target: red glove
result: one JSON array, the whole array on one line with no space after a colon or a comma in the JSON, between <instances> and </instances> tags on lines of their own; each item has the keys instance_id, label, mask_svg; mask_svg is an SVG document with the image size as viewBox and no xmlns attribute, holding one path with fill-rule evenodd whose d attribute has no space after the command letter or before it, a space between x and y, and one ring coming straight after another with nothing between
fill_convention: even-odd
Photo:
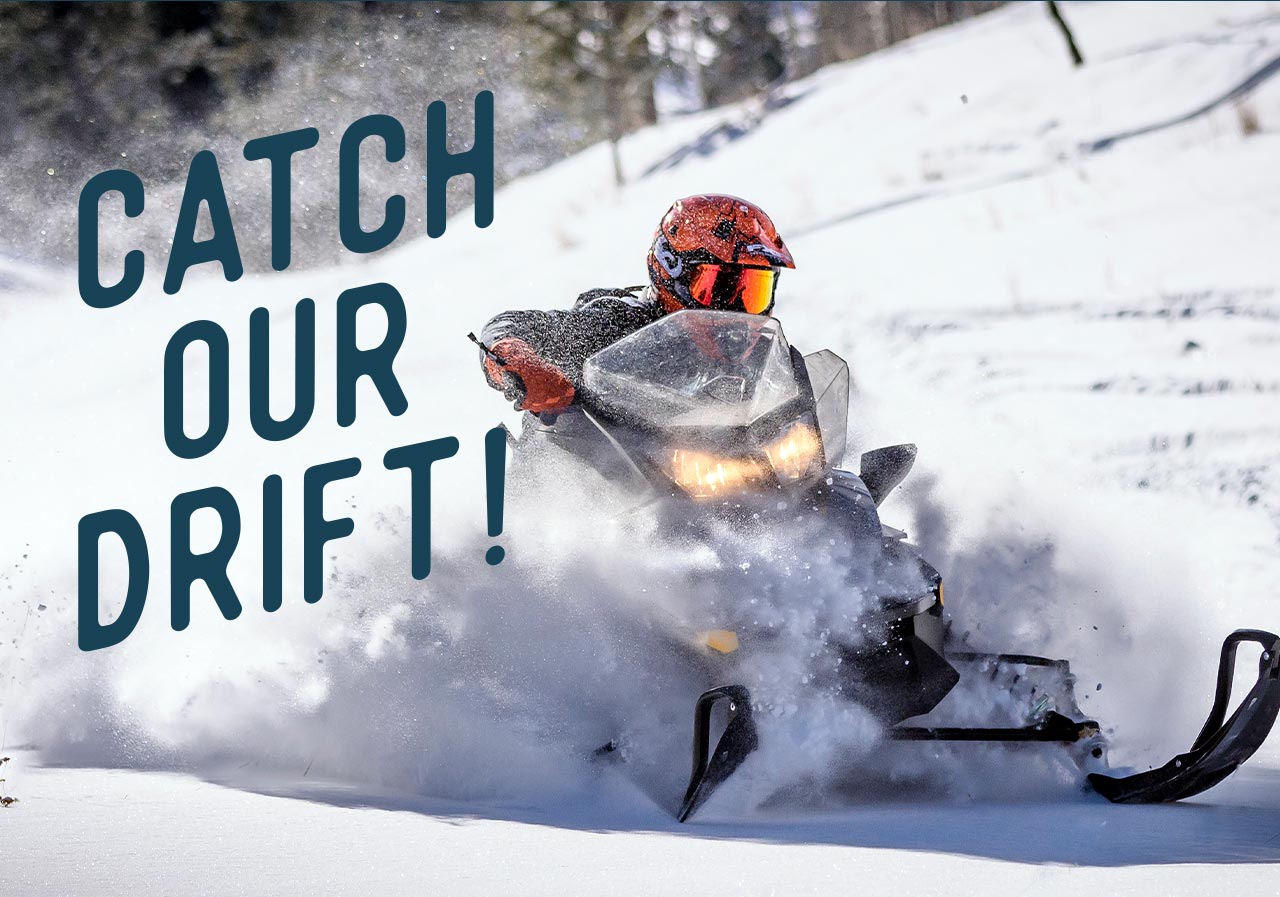
<instances>
[{"instance_id":1,"label":"red glove","mask_svg":"<svg viewBox=\"0 0 1280 897\"><path fill-rule=\"evenodd\" d=\"M498 341L489 347L491 354L484 357L485 373L491 385L502 390L515 404L516 409L538 413L563 410L571 404L575 395L575 388L562 370L542 358L533 347L520 338L510 337Z\"/></svg>"}]
</instances>

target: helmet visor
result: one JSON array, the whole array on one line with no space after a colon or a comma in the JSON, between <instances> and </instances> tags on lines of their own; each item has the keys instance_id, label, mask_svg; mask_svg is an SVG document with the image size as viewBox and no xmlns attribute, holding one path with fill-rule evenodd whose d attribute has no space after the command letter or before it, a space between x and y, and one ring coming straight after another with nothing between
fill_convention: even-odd
<instances>
[{"instance_id":1,"label":"helmet visor","mask_svg":"<svg viewBox=\"0 0 1280 897\"><path fill-rule=\"evenodd\" d=\"M695 267L689 285L689 292L692 299L700 305L713 309L743 311L753 314L761 314L767 312L773 304L778 272L778 268L759 268L728 264L703 264Z\"/></svg>"}]
</instances>

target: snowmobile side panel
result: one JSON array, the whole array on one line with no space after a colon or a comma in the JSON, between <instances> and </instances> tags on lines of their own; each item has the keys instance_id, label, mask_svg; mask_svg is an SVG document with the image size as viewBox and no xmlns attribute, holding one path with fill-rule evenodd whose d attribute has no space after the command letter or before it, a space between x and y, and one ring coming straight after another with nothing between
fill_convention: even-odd
<instances>
[{"instance_id":1,"label":"snowmobile side panel","mask_svg":"<svg viewBox=\"0 0 1280 897\"><path fill-rule=\"evenodd\" d=\"M749 691L743 686L731 685L711 689L701 694L695 706L692 771L687 791L677 816L678 822L684 822L743 761L758 745L758 735L752 716ZM727 725L716 746L714 753L710 752L711 720L712 712L716 704L724 701L730 716Z\"/></svg>"},{"instance_id":2,"label":"snowmobile side panel","mask_svg":"<svg viewBox=\"0 0 1280 897\"><path fill-rule=\"evenodd\" d=\"M925 641L915 634L914 629L920 619L928 616L927 612L914 617L895 621L883 631L884 646L870 651L865 645L835 643L840 659L838 678L834 680L841 693L858 702L887 726L909 718L926 714L939 704L960 679L960 674Z\"/></svg>"},{"instance_id":3,"label":"snowmobile side panel","mask_svg":"<svg viewBox=\"0 0 1280 897\"><path fill-rule=\"evenodd\" d=\"M1124 803L1152 803L1177 801L1200 793L1221 782L1260 747L1270 732L1280 711L1280 636L1260 630L1238 630L1227 637L1222 647L1214 703L1202 731L1189 751L1179 755L1160 768L1124 777L1114 777L1095 772L1088 777L1092 787L1110 801ZM1257 642L1262 648L1257 681L1229 719L1224 723L1232 689L1237 648L1241 642Z\"/></svg>"}]
</instances>

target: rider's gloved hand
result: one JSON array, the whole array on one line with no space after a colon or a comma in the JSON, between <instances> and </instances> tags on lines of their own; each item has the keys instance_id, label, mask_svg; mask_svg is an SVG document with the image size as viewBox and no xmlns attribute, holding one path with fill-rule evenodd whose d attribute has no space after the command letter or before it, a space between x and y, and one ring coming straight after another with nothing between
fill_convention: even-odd
<instances>
[{"instance_id":1,"label":"rider's gloved hand","mask_svg":"<svg viewBox=\"0 0 1280 897\"><path fill-rule=\"evenodd\" d=\"M501 390L508 399L512 400L516 409L538 413L563 410L573 402L575 387L559 368L543 359L531 346L522 339L511 337L498 341L489 347L491 354L484 358L484 369L491 386Z\"/></svg>"}]
</instances>

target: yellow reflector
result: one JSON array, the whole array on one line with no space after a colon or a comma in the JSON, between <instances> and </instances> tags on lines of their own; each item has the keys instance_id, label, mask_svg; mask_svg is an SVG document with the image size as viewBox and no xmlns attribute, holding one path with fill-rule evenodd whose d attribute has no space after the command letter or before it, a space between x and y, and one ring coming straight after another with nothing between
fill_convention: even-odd
<instances>
[{"instance_id":1,"label":"yellow reflector","mask_svg":"<svg viewBox=\"0 0 1280 897\"><path fill-rule=\"evenodd\" d=\"M699 633L698 641L707 647L721 654L728 654L737 650L739 646L739 641L735 632L727 630L713 630Z\"/></svg>"},{"instance_id":2,"label":"yellow reflector","mask_svg":"<svg viewBox=\"0 0 1280 897\"><path fill-rule=\"evenodd\" d=\"M938 602L940 606L945 606L943 587L942 581L939 581L936 591Z\"/></svg>"}]
</instances>

